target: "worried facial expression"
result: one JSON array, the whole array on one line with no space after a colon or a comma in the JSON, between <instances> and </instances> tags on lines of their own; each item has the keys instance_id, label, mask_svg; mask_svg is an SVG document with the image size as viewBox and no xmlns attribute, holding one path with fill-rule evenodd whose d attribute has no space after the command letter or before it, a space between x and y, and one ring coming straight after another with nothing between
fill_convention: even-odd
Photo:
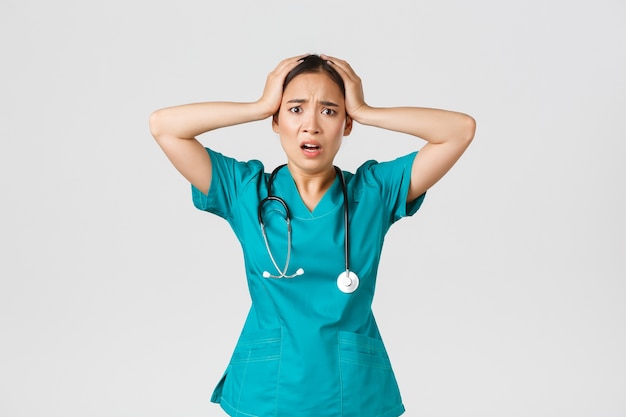
<instances>
[{"instance_id":1,"label":"worried facial expression","mask_svg":"<svg viewBox=\"0 0 626 417\"><path fill-rule=\"evenodd\" d=\"M344 97L338 85L327 75L323 73L304 73L295 77L284 90L280 109L272 124L275 132L279 134L281 143L290 164L295 167L312 173L324 171L331 167L334 159L341 145L342 138L350 133L352 126L352 120L346 113Z\"/></svg>"}]
</instances>

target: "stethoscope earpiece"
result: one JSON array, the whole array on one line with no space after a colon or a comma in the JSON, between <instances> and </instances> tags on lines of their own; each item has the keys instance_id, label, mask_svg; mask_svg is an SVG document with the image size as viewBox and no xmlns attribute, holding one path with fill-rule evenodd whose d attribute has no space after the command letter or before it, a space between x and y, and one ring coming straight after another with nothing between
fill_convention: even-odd
<instances>
[{"instance_id":1,"label":"stethoscope earpiece","mask_svg":"<svg viewBox=\"0 0 626 417\"><path fill-rule=\"evenodd\" d=\"M291 275L287 275L283 272L279 275L274 276L269 273L268 271L264 271L261 275L265 278L293 278L304 274L304 270L302 268L298 268L295 273Z\"/></svg>"}]
</instances>

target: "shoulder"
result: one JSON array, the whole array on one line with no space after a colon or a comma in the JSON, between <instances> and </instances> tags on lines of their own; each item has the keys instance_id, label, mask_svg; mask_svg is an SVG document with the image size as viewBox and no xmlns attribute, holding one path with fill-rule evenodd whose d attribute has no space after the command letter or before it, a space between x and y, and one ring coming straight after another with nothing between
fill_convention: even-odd
<instances>
[{"instance_id":1,"label":"shoulder","mask_svg":"<svg viewBox=\"0 0 626 417\"><path fill-rule=\"evenodd\" d=\"M372 185L380 185L392 182L401 182L406 175L410 175L411 168L417 152L412 153L387 161L380 162L376 160L368 160L358 167L353 177L355 183L360 183Z\"/></svg>"},{"instance_id":2,"label":"shoulder","mask_svg":"<svg viewBox=\"0 0 626 417\"><path fill-rule=\"evenodd\" d=\"M241 161L218 152L209 148L205 148L209 155L214 166L214 171L218 171L232 174L237 173L252 175L258 175L263 173L265 168L262 162L258 160Z\"/></svg>"},{"instance_id":3,"label":"shoulder","mask_svg":"<svg viewBox=\"0 0 626 417\"><path fill-rule=\"evenodd\" d=\"M249 191L251 185L255 190L257 184L264 179L264 166L261 161L255 160L245 161L241 161L223 154L206 147L212 163L212 171L211 184L208 194L204 194L192 186L192 193L194 205L201 210L211 211L224 217L229 217L232 208L241 197Z\"/></svg>"},{"instance_id":4,"label":"shoulder","mask_svg":"<svg viewBox=\"0 0 626 417\"><path fill-rule=\"evenodd\" d=\"M424 195L407 205L407 199L411 178L412 165L417 152L413 152L389 161L381 162L374 160L368 160L357 169L354 175L349 177L348 187L352 190L352 197L355 202L366 201L381 208L388 214L390 224L405 216L414 214L418 210L422 203Z\"/></svg>"}]
</instances>

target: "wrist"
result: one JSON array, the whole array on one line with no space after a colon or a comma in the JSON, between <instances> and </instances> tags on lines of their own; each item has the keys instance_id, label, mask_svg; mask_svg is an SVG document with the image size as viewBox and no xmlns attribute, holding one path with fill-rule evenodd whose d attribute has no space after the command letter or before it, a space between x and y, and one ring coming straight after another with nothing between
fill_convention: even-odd
<instances>
[{"instance_id":1,"label":"wrist","mask_svg":"<svg viewBox=\"0 0 626 417\"><path fill-rule=\"evenodd\" d=\"M263 120L274 115L278 110L275 106L270 105L266 103L261 100L259 100L250 104L253 106L253 112L256 116L258 120Z\"/></svg>"},{"instance_id":2,"label":"wrist","mask_svg":"<svg viewBox=\"0 0 626 417\"><path fill-rule=\"evenodd\" d=\"M373 108L369 106L365 103L364 103L356 109L348 113L348 114L352 119L360 124L368 124L367 121L369 119L369 115L373 109Z\"/></svg>"}]
</instances>

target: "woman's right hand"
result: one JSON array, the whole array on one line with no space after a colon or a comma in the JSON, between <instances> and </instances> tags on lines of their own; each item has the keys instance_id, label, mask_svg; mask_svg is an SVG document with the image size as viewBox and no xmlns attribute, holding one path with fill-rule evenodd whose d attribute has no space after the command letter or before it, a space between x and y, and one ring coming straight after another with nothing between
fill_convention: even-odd
<instances>
[{"instance_id":1,"label":"woman's right hand","mask_svg":"<svg viewBox=\"0 0 626 417\"><path fill-rule=\"evenodd\" d=\"M272 72L268 75L262 96L257 102L258 105L262 106L268 117L273 115L279 110L282 100L284 80L288 73L300 63L304 57L308 56L310 54L304 54L282 60Z\"/></svg>"},{"instance_id":2,"label":"woman's right hand","mask_svg":"<svg viewBox=\"0 0 626 417\"><path fill-rule=\"evenodd\" d=\"M278 65L268 76L262 97L256 102L239 103L231 102L216 102L194 103L157 110L151 115L150 122L151 133L177 170L192 184L202 192L206 194L210 188L212 175L212 161L201 143L194 138L199 135L220 128L264 119L273 115L279 110L282 101L283 85L286 75L307 55L302 55L283 60Z\"/></svg>"}]
</instances>

